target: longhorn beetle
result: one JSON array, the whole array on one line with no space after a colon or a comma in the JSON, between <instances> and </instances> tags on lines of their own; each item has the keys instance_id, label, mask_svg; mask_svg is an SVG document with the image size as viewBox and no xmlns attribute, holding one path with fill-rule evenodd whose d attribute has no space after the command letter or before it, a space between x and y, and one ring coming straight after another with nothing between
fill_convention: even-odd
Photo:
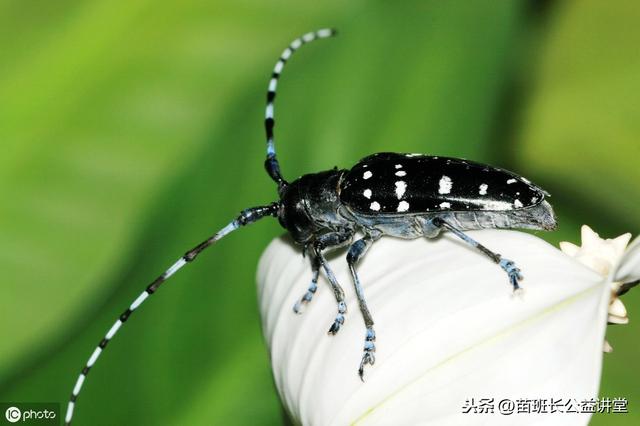
<instances>
[{"instance_id":1,"label":"longhorn beetle","mask_svg":"<svg viewBox=\"0 0 640 426\"><path fill-rule=\"evenodd\" d=\"M146 288L118 318L95 349L77 379L68 404L65 422L70 425L77 398L87 375L104 349L133 312L169 278L186 264L193 261L204 250L235 230L269 216L276 217L295 241L311 254L312 279L307 291L294 306L294 312L300 313L302 305L309 303L316 291L320 268L324 271L334 293L337 305L337 314L328 332L333 335L340 330L347 308L344 299L344 292L325 260L324 253L328 250L349 245L347 261L366 328L363 353L358 372L362 380L365 366L375 362L375 335L373 318L367 306L363 289L354 266L376 240L385 235L407 239L422 237L434 238L442 231L449 231L499 265L507 274L510 283L515 291L523 277L515 263L490 250L463 232L467 230L491 228L519 228L543 230L555 230L556 222L552 208L545 198L549 194L523 177L502 169L466 160L417 154L377 153L364 158L349 170L336 169L303 175L290 183L282 177L274 146L274 103L278 81L285 64L296 50L304 44L335 35L332 29L321 29L296 39L283 51L274 68L268 87L265 120L267 147L266 170L277 186L279 200L269 204L245 209L225 227L186 253ZM356 232L361 232L364 236L353 243Z\"/></svg>"}]
</instances>

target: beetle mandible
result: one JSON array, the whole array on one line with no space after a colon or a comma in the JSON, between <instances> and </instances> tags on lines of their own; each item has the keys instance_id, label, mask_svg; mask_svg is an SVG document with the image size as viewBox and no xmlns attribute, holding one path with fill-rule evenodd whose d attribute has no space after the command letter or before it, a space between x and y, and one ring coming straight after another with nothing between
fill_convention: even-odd
<instances>
[{"instance_id":1,"label":"beetle mandible","mask_svg":"<svg viewBox=\"0 0 640 426\"><path fill-rule=\"evenodd\" d=\"M303 175L290 183L283 178L276 155L274 140L274 103L277 85L284 66L294 52L304 44L335 35L335 30L322 29L296 38L282 53L274 68L268 87L265 120L267 144L266 170L278 187L278 201L265 205L245 209L225 227L186 253L150 284L117 319L91 355L75 383L67 409L65 423L71 424L76 401L86 377L103 350L134 311L170 277L204 250L233 231L269 216L276 217L295 241L311 254L312 279L307 291L294 306L294 311L299 314L303 305L311 301L316 290L320 269L324 271L334 293L338 312L328 332L336 335L344 321L347 308L343 290L326 262L324 254L327 250L349 246L346 258L366 327L364 349L358 372L362 380L365 366L375 364L375 341L374 320L369 310L355 266L374 242L383 236L411 239L421 237L434 238L442 231L452 232L471 247L478 250L505 271L514 291L520 288L521 272L514 262L487 248L465 234L466 230L492 228L517 228L552 231L557 225L551 205L544 198L550 194L526 179L506 170L466 160L417 154L377 153L364 158L349 170L336 169ZM361 233L363 237L353 241L355 233Z\"/></svg>"}]
</instances>

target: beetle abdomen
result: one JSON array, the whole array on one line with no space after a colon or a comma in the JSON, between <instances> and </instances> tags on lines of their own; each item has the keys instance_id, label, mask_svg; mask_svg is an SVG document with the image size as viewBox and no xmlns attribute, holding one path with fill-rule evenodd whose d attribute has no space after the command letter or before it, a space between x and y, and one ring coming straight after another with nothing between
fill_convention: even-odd
<instances>
[{"instance_id":1,"label":"beetle abdomen","mask_svg":"<svg viewBox=\"0 0 640 426\"><path fill-rule=\"evenodd\" d=\"M446 211L508 211L522 209L540 204L544 200L545 192L525 179L511 172L490 166L460 159L413 154L379 153L367 157L358 162L343 178L341 184L340 200L354 211L365 214L404 214Z\"/></svg>"}]
</instances>

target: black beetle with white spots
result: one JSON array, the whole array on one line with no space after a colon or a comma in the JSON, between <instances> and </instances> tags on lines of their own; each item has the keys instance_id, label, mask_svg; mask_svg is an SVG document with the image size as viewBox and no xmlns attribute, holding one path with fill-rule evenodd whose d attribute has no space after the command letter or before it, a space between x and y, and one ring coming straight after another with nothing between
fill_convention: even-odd
<instances>
[{"instance_id":1,"label":"black beetle with white spots","mask_svg":"<svg viewBox=\"0 0 640 426\"><path fill-rule=\"evenodd\" d=\"M266 171L277 184L278 200L269 204L245 209L226 226L179 258L173 265L151 283L115 321L85 364L73 388L65 419L66 425L71 423L77 399L87 375L103 351L133 312L169 278L203 251L231 232L269 216L276 218L303 250L310 253L312 275L311 284L292 309L299 314L303 306L311 301L316 291L320 269L325 273L336 300L337 312L328 334L337 334L344 322L347 308L343 290L325 260L326 250L348 246L346 258L365 325L363 354L357 373L363 379L364 368L375 363L375 334L373 317L369 310L355 267L359 260L376 240L384 236L408 239L421 237L434 238L442 231L450 231L502 268L514 290L518 289L522 275L515 263L490 250L465 234L466 230L492 228L519 228L543 230L555 230L556 222L552 208L545 198L549 194L524 178L505 170L466 160L417 154L379 153L364 158L349 170L336 169L303 175L290 183L282 177L274 143L274 101L280 75L286 63L295 51L304 44L334 35L334 30L324 29L308 33L295 40L284 50L275 66L268 86L265 125L267 141ZM362 237L353 241L358 232Z\"/></svg>"}]
</instances>

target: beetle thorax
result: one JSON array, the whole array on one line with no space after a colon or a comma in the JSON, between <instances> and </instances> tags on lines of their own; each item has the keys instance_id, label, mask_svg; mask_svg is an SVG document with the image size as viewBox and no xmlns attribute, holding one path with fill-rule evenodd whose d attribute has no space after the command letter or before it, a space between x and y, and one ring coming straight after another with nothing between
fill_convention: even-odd
<instances>
[{"instance_id":1,"label":"beetle thorax","mask_svg":"<svg viewBox=\"0 0 640 426\"><path fill-rule=\"evenodd\" d=\"M282 226L289 231L294 240L302 245L311 242L315 236L326 232L353 228L353 223L341 215L342 205L339 198L339 181L345 170L337 170L333 170L304 175L285 186L281 192L281 207L278 217Z\"/></svg>"}]
</instances>

